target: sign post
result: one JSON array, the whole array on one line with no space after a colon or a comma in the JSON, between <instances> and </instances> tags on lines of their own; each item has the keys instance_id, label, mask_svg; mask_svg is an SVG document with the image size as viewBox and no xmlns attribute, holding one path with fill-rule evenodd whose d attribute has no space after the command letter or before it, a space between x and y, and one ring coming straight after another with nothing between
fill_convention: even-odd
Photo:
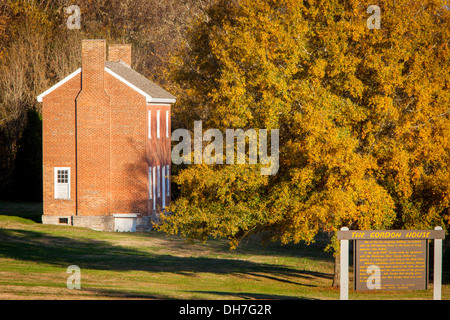
<instances>
[{"instance_id":1,"label":"sign post","mask_svg":"<svg viewBox=\"0 0 450 320\"><path fill-rule=\"evenodd\" d=\"M348 275L349 247L349 240L341 239L340 242L340 300L348 300L348 289L349 291L348 284L349 280L348 279ZM344 232L350 230L346 227L344 227L340 230Z\"/></svg>"},{"instance_id":2,"label":"sign post","mask_svg":"<svg viewBox=\"0 0 450 320\"><path fill-rule=\"evenodd\" d=\"M440 226L432 230L350 230L344 227L336 233L340 243L341 282L340 295L341 300L348 300L348 261L349 251L348 240L355 240L354 253L354 287L356 291L373 290L422 290L427 289L428 281L428 239L434 239L435 243L434 250L434 276L433 299L441 299L442 250L442 241L445 237L445 233Z\"/></svg>"},{"instance_id":3,"label":"sign post","mask_svg":"<svg viewBox=\"0 0 450 320\"><path fill-rule=\"evenodd\" d=\"M436 300L441 300L441 287L442 265L442 239L435 239L434 242L434 265L433 288L433 299ZM438 226L439 227L435 227L435 230L442 230L442 228Z\"/></svg>"}]
</instances>

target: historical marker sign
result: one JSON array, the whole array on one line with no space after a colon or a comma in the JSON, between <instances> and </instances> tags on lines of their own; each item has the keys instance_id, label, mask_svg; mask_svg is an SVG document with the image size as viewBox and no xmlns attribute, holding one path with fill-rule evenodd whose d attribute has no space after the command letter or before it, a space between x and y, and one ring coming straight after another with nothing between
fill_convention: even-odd
<instances>
[{"instance_id":1,"label":"historical marker sign","mask_svg":"<svg viewBox=\"0 0 450 320\"><path fill-rule=\"evenodd\" d=\"M440 299L441 294L442 241L445 237L445 233L440 226L432 230L350 230L344 227L336 234L341 244L341 286L340 295L342 300L348 299L348 240L355 240L354 263L354 290L420 290L427 289L428 277L428 239L434 239L435 243L434 254L434 274L433 299Z\"/></svg>"},{"instance_id":2,"label":"historical marker sign","mask_svg":"<svg viewBox=\"0 0 450 320\"><path fill-rule=\"evenodd\" d=\"M355 278L354 285L356 290L372 290L376 289L387 290L423 290L427 289L427 240L357 240L355 246L354 264Z\"/></svg>"}]
</instances>

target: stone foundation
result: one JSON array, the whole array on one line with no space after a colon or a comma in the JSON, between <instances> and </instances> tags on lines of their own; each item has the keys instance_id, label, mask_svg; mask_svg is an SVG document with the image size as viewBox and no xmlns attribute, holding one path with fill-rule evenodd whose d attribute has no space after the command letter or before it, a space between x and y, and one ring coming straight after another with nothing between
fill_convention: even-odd
<instances>
[{"instance_id":1,"label":"stone foundation","mask_svg":"<svg viewBox=\"0 0 450 320\"><path fill-rule=\"evenodd\" d=\"M74 216L72 217L73 225L72 223L73 226L89 228L98 231L114 231L114 220L113 216Z\"/></svg>"},{"instance_id":2,"label":"stone foundation","mask_svg":"<svg viewBox=\"0 0 450 320\"><path fill-rule=\"evenodd\" d=\"M62 216L46 215L42 215L41 219L43 224L63 225L72 225L72 216Z\"/></svg>"},{"instance_id":3,"label":"stone foundation","mask_svg":"<svg viewBox=\"0 0 450 320\"><path fill-rule=\"evenodd\" d=\"M63 215L59 216L53 215L47 215L43 214L42 217L42 224L65 225L89 228L98 231L114 231L114 215L102 216L69 216ZM153 217L147 216L139 216L138 214L137 220L136 231L140 232L149 231L152 229L152 221L155 221Z\"/></svg>"}]
</instances>

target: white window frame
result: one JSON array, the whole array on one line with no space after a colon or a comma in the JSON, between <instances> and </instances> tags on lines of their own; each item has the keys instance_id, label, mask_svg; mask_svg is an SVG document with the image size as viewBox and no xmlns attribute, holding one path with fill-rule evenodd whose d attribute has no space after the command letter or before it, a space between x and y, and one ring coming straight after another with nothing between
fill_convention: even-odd
<instances>
[{"instance_id":1,"label":"white window frame","mask_svg":"<svg viewBox=\"0 0 450 320\"><path fill-rule=\"evenodd\" d=\"M152 173L152 177L153 181L152 183L153 205L153 210L156 210L156 195L155 197L156 191L156 167L153 167Z\"/></svg>"},{"instance_id":2,"label":"white window frame","mask_svg":"<svg viewBox=\"0 0 450 320\"><path fill-rule=\"evenodd\" d=\"M166 165L166 186L167 196L170 196L170 187L169 189L170 183L170 166L168 165Z\"/></svg>"},{"instance_id":3,"label":"white window frame","mask_svg":"<svg viewBox=\"0 0 450 320\"><path fill-rule=\"evenodd\" d=\"M162 196L162 209L164 210L166 204L165 191L166 186L165 185L166 180L165 179L165 174L166 170L165 167L167 167L163 165L162 168L162 180L161 178L162 190L161 192Z\"/></svg>"},{"instance_id":4,"label":"white window frame","mask_svg":"<svg viewBox=\"0 0 450 320\"><path fill-rule=\"evenodd\" d=\"M160 110L157 110L157 139L160 139Z\"/></svg>"},{"instance_id":5,"label":"white window frame","mask_svg":"<svg viewBox=\"0 0 450 320\"><path fill-rule=\"evenodd\" d=\"M54 199L66 200L70 200L70 194L71 172L70 167L54 167ZM67 183L58 183L58 171L68 171ZM68 186L67 187L67 197L58 197L58 186L63 184Z\"/></svg>"},{"instance_id":6,"label":"white window frame","mask_svg":"<svg viewBox=\"0 0 450 320\"><path fill-rule=\"evenodd\" d=\"M152 191L153 187L152 178L152 169L149 165L148 169L148 173L149 189L149 199L152 199L153 192Z\"/></svg>"},{"instance_id":7,"label":"white window frame","mask_svg":"<svg viewBox=\"0 0 450 320\"><path fill-rule=\"evenodd\" d=\"M148 110L148 138L151 139L151 110Z\"/></svg>"},{"instance_id":8,"label":"white window frame","mask_svg":"<svg viewBox=\"0 0 450 320\"><path fill-rule=\"evenodd\" d=\"M157 198L160 198L161 196L161 175L160 166L157 166Z\"/></svg>"},{"instance_id":9,"label":"white window frame","mask_svg":"<svg viewBox=\"0 0 450 320\"><path fill-rule=\"evenodd\" d=\"M166 120L165 118L166 122L166 138L169 138L169 110L166 110Z\"/></svg>"}]
</instances>

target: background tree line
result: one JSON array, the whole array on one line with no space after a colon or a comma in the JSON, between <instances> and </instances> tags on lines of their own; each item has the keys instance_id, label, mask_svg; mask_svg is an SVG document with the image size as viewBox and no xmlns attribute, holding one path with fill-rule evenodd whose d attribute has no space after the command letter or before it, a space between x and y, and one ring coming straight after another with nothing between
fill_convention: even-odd
<instances>
[{"instance_id":1,"label":"background tree line","mask_svg":"<svg viewBox=\"0 0 450 320\"><path fill-rule=\"evenodd\" d=\"M151 0L80 0L74 3L63 0L5 0L0 7L0 197L40 200L41 171L39 143L40 108L35 99L37 95L80 66L80 44L82 38L103 38L113 43L133 43L133 68L178 96L178 101L173 109L173 128L193 128L194 121L203 120L203 129L259 128L280 130L280 168L276 176L261 176L259 165L205 165L174 166L173 179L179 188L168 214L159 226L161 230L205 241L210 237L226 237L234 247L244 237L260 232L283 243L304 241L310 243L319 231L326 231L333 237L329 249L336 253L339 249L333 233L343 226L358 229L429 229L439 224L448 230L450 215L450 11L443 0L409 1L380 1L376 4L381 8L381 29L368 29L367 24L369 1L343 0L207 0L203 1ZM64 8L75 3L81 8L81 30L67 30Z\"/></svg>"}]
</instances>

